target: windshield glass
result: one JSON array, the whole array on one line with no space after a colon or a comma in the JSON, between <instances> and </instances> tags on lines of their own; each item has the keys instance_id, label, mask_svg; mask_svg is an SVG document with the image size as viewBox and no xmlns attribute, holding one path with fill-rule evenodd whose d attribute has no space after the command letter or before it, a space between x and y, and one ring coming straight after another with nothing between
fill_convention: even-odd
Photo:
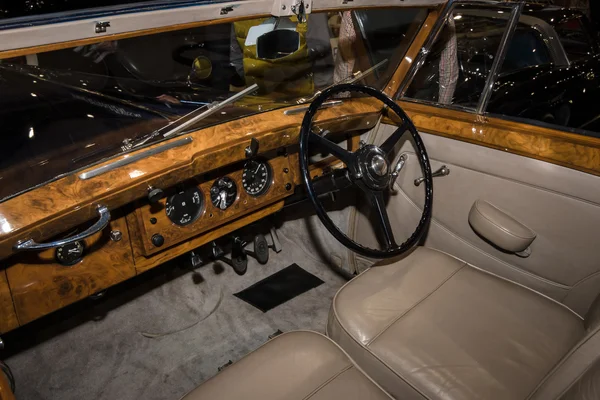
<instances>
[{"instance_id":1,"label":"windshield glass","mask_svg":"<svg viewBox=\"0 0 600 400\"><path fill-rule=\"evenodd\" d=\"M318 91L336 83L347 82L361 76L360 83L383 88L395 70L427 14L425 9L397 8L310 14L306 23L299 23L296 18L262 18L162 33L0 60L0 142L0 199L5 199L44 183L111 157L164 140L165 133L182 124L170 137L257 113L310 101ZM256 89L235 97L233 101L211 113L205 111L254 85Z\"/></svg>"}]
</instances>

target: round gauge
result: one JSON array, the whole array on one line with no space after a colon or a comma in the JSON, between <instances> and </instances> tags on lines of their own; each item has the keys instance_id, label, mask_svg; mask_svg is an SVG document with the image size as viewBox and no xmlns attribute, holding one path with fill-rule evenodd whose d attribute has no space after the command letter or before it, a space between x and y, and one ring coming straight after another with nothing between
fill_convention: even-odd
<instances>
[{"instance_id":1,"label":"round gauge","mask_svg":"<svg viewBox=\"0 0 600 400\"><path fill-rule=\"evenodd\" d=\"M166 213L169 219L175 224L181 226L187 225L198 219L203 209L203 205L204 203L202 193L197 187L191 187L169 197L166 203Z\"/></svg>"},{"instance_id":2,"label":"round gauge","mask_svg":"<svg viewBox=\"0 0 600 400\"><path fill-rule=\"evenodd\" d=\"M237 195L237 188L235 182L231 178L227 177L223 177L215 181L210 190L210 196L212 204L216 207L222 210L226 209L233 204L236 199Z\"/></svg>"},{"instance_id":3,"label":"round gauge","mask_svg":"<svg viewBox=\"0 0 600 400\"><path fill-rule=\"evenodd\" d=\"M71 266L81 261L83 257L84 249L84 242L76 241L56 248L55 256L58 262L62 265L67 266Z\"/></svg>"},{"instance_id":4,"label":"round gauge","mask_svg":"<svg viewBox=\"0 0 600 400\"><path fill-rule=\"evenodd\" d=\"M269 189L272 179L272 171L270 165L266 162L251 160L246 163L243 170L242 179L242 186L249 195L254 196L259 196L265 193Z\"/></svg>"}]
</instances>

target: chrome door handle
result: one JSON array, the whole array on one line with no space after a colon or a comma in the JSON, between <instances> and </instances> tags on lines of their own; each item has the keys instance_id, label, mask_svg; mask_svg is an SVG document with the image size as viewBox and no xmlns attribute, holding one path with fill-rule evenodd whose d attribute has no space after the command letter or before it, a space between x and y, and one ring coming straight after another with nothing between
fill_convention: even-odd
<instances>
[{"instance_id":1,"label":"chrome door handle","mask_svg":"<svg viewBox=\"0 0 600 400\"><path fill-rule=\"evenodd\" d=\"M445 166L447 165L443 165L442 167L433 173L432 172L432 177L441 177L446 176L450 174L450 169ZM420 186L420 184L424 182L425 178L421 177L414 180L414 185L416 186Z\"/></svg>"},{"instance_id":2,"label":"chrome door handle","mask_svg":"<svg viewBox=\"0 0 600 400\"><path fill-rule=\"evenodd\" d=\"M73 236L48 243L37 243L32 239L19 241L12 247L16 251L33 251L42 250L59 247L64 245L82 240L94 234L103 230L108 224L111 218L109 210L106 206L98 205L97 211L99 215L99 220L93 225L85 231Z\"/></svg>"}]
</instances>

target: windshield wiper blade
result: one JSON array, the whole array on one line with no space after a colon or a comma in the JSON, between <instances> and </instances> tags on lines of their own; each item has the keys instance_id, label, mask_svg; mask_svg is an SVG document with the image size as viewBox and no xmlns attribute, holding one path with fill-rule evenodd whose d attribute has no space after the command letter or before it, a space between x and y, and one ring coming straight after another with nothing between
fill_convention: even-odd
<instances>
[{"instance_id":1,"label":"windshield wiper blade","mask_svg":"<svg viewBox=\"0 0 600 400\"><path fill-rule=\"evenodd\" d=\"M208 106L208 109L200 114L179 125L163 134L164 138L171 136L180 132L187 127L215 113L223 108L228 105L244 97L258 89L258 84L254 84L249 87L239 92L220 102L213 102L207 106L203 106L198 109L194 111L194 113L203 108Z\"/></svg>"}]
</instances>

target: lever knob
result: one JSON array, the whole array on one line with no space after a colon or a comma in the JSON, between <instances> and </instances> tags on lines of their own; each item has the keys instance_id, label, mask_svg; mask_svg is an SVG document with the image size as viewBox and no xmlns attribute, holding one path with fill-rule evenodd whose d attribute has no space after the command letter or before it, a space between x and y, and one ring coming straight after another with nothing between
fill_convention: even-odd
<instances>
[{"instance_id":1,"label":"lever knob","mask_svg":"<svg viewBox=\"0 0 600 400\"><path fill-rule=\"evenodd\" d=\"M164 194L163 190L159 188L150 187L148 190L148 196L147 196L150 203L154 204L158 202L159 200L163 198Z\"/></svg>"},{"instance_id":2,"label":"lever knob","mask_svg":"<svg viewBox=\"0 0 600 400\"><path fill-rule=\"evenodd\" d=\"M155 234L151 237L151 241L153 245L157 247L161 247L164 243L164 237L160 234Z\"/></svg>"}]
</instances>

